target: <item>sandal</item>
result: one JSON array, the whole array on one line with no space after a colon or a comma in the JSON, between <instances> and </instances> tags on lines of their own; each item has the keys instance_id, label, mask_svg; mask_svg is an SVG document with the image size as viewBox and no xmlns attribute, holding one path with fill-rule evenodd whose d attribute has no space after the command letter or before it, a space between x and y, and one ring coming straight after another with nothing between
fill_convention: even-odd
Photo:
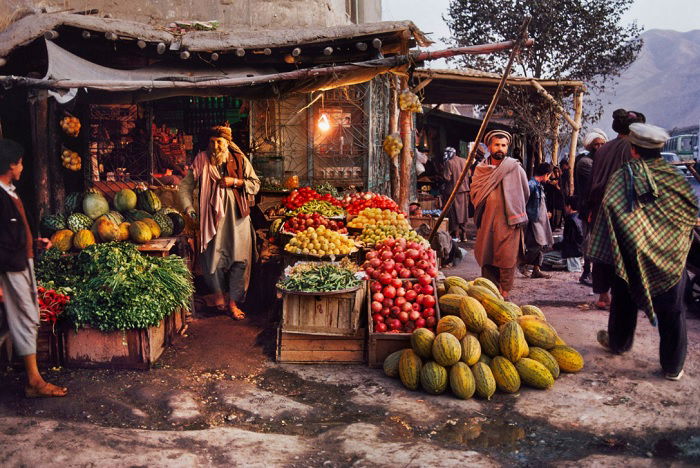
<instances>
[{"instance_id":1,"label":"sandal","mask_svg":"<svg viewBox=\"0 0 700 468\"><path fill-rule=\"evenodd\" d=\"M597 301L593 304L600 310L608 310L610 306L610 304L609 302L601 301Z\"/></svg>"},{"instance_id":2,"label":"sandal","mask_svg":"<svg viewBox=\"0 0 700 468\"><path fill-rule=\"evenodd\" d=\"M67 396L68 390L66 387L59 387L54 385L47 382L42 383L44 384L37 387L33 387L25 386L25 398L40 398L63 397Z\"/></svg>"}]
</instances>

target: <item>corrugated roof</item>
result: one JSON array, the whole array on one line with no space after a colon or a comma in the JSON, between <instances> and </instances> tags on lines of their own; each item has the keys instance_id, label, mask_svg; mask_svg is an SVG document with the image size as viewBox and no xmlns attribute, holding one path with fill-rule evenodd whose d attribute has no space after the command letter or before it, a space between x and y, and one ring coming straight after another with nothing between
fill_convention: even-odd
<instances>
[{"instance_id":1,"label":"corrugated roof","mask_svg":"<svg viewBox=\"0 0 700 468\"><path fill-rule=\"evenodd\" d=\"M420 29L411 21L396 21L337 26L320 28L302 28L295 30L246 29L187 32L181 35L172 33L163 28L127 20L107 18L69 13L44 13L26 16L11 24L0 33L0 57L5 57L16 48L27 45L47 32L65 26L100 33L115 33L120 39L141 40L148 42L180 43L182 47L194 52L234 50L238 48L270 48L329 42L350 39L357 37L407 33L421 46L427 46L432 43Z\"/></svg>"}]
</instances>

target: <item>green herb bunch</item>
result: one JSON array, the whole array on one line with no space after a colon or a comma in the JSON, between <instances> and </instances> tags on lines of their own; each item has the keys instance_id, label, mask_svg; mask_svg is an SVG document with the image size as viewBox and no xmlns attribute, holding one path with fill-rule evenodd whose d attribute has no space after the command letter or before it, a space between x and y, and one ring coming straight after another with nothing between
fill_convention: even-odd
<instances>
[{"instance_id":1,"label":"green herb bunch","mask_svg":"<svg viewBox=\"0 0 700 468\"><path fill-rule=\"evenodd\" d=\"M340 290L355 287L360 285L361 281L356 277L355 272L339 265L325 263L327 264L305 265L295 270L293 269L288 276L279 282L278 286L282 289L289 291L308 292L327 292Z\"/></svg>"}]
</instances>

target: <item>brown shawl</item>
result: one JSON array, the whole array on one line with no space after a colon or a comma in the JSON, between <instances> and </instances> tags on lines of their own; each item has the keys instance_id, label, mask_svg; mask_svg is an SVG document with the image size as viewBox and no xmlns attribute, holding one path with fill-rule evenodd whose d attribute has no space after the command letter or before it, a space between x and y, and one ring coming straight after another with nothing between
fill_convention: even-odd
<instances>
[{"instance_id":1,"label":"brown shawl","mask_svg":"<svg viewBox=\"0 0 700 468\"><path fill-rule=\"evenodd\" d=\"M529 189L526 175L518 161L507 156L499 166L490 165L487 160L477 165L472 178L471 190L472 200L476 210L475 221L477 228L481 223L481 218L486 200L491 191L500 187L502 181L502 188L505 202L506 218L509 226L515 226L527 222L526 203L529 196Z\"/></svg>"},{"instance_id":2,"label":"brown shawl","mask_svg":"<svg viewBox=\"0 0 700 468\"><path fill-rule=\"evenodd\" d=\"M627 139L619 136L618 137L606 143L595 152L595 158L593 163L589 189L586 206L588 211L592 216L592 222L594 222L603 199L607 184L613 173L619 169L625 163L629 161L631 157L630 150L631 146Z\"/></svg>"}]
</instances>

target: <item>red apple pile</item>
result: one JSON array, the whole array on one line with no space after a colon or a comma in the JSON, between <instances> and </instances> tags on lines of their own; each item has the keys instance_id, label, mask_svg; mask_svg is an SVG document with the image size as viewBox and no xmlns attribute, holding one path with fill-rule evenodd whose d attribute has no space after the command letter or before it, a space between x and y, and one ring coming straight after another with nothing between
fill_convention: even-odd
<instances>
[{"instance_id":1,"label":"red apple pile","mask_svg":"<svg viewBox=\"0 0 700 468\"><path fill-rule=\"evenodd\" d=\"M435 311L435 292L432 283L437 274L435 252L415 242L390 238L376 245L374 249L367 253L363 268L371 280L370 285L372 318L375 332L410 333L415 329L424 327L433 330L436 322Z\"/></svg>"},{"instance_id":2,"label":"red apple pile","mask_svg":"<svg viewBox=\"0 0 700 468\"><path fill-rule=\"evenodd\" d=\"M371 280L370 285L372 318L374 331L380 333L411 333L417 328L427 328L434 332L437 320L435 309L436 301L432 281L427 275L419 280L402 280L398 278L387 278L383 276L381 280Z\"/></svg>"}]
</instances>

